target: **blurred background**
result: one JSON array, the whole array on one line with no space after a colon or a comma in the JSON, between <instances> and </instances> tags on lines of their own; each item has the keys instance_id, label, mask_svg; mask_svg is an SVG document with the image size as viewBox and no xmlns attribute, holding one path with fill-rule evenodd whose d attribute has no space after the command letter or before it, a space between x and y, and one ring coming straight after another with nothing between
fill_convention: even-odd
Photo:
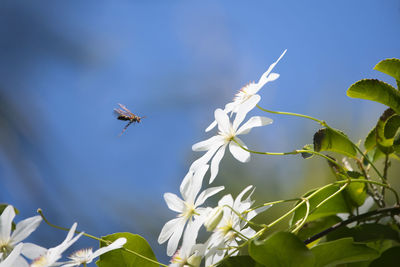
<instances>
[{"instance_id":1,"label":"blurred background","mask_svg":"<svg viewBox=\"0 0 400 267\"><path fill-rule=\"evenodd\" d=\"M203 131L213 119L214 109L224 107L241 87L251 81L257 81L262 73L288 48L287 53L273 71L282 75L277 81L267 84L260 92L262 98L260 105L268 109L303 113L328 121L331 126L341 129L355 142L365 137L385 108L377 103L347 98L346 91L351 84L363 78L379 78L394 85L392 78L373 70L374 65L384 58L400 57L400 1L315 1L308 5L298 1L249 1L245 4L227 1L129 1L23 1L3 0L0 4L0 202L12 204L20 210L17 221L36 214L36 209L41 208L52 223L67 227L77 220L79 229L98 236L125 231L140 234L148 240L160 261L167 262L165 245L158 245L156 240L164 223L176 215L165 206L163 192L179 193L179 185L192 161L203 154L191 152L191 145L211 136ZM257 203L295 197L315 187L334 179L323 160L315 158L305 161L299 156L277 157L254 155L248 165L238 162L227 152L214 185L225 185L225 192L235 195L249 184L255 185ZM314 122L296 118L266 114L254 109L251 114L268 116L275 120L272 125L254 130L243 139L249 147L261 151L281 152L294 150L312 142L313 133L319 128ZM55 246L64 239L66 233L43 224L28 239L45 247ZM139 124L131 125L122 136L118 136L126 123L116 119L112 113L118 102L124 104L135 114L147 117ZM96 241L82 238L71 250L97 245ZM393 162L392 177L399 167ZM265 218L269 220L275 216L272 210ZM215 203L223 194L210 200Z\"/></svg>"}]
</instances>

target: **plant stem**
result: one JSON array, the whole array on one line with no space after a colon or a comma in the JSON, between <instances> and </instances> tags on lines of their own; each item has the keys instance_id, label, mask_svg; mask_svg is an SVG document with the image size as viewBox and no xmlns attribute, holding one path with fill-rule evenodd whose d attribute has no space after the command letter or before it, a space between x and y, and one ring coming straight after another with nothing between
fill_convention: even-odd
<instances>
[{"instance_id":1,"label":"plant stem","mask_svg":"<svg viewBox=\"0 0 400 267\"><path fill-rule=\"evenodd\" d=\"M396 205L396 206L388 208L377 209L377 210L369 212L359 215L352 217L344 221L338 223L319 233L309 238L304 241L304 244L308 244L322 237L339 228L347 225L353 222L361 220L377 215L387 213L391 213L391 215L400 214L400 206Z\"/></svg>"},{"instance_id":2,"label":"plant stem","mask_svg":"<svg viewBox=\"0 0 400 267\"><path fill-rule=\"evenodd\" d=\"M257 105L258 108L263 111L276 114L286 115L300 117L312 120L319 123L322 126L334 131L343 136L343 133L334 129L328 125L325 121L317 119L313 117L306 115L296 113L286 112L273 111L265 109ZM358 146L351 141L351 140L346 137L345 138L349 140L355 148L368 162L373 168L378 175L382 180L383 182L383 177L382 175L371 161L365 155Z\"/></svg>"},{"instance_id":3,"label":"plant stem","mask_svg":"<svg viewBox=\"0 0 400 267\"><path fill-rule=\"evenodd\" d=\"M283 115L286 115L300 117L309 119L317 122L323 126L326 126L326 124L325 122L307 115L300 114L296 113L287 112L273 111L265 109L261 107L257 104L256 106L261 110L266 112L271 113Z\"/></svg>"}]
</instances>

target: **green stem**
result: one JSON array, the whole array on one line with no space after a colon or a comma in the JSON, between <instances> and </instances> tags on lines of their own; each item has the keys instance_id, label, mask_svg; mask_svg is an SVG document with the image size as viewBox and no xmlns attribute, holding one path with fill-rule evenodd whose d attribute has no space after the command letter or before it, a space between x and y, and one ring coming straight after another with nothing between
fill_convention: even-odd
<instances>
[{"instance_id":1,"label":"green stem","mask_svg":"<svg viewBox=\"0 0 400 267\"><path fill-rule=\"evenodd\" d=\"M261 110L270 113L278 114L282 115L286 115L300 117L309 119L317 122L323 126L327 126L326 125L325 121L322 121L318 119L314 118L310 116L296 113L287 112L273 111L265 109L261 107L257 104L257 107Z\"/></svg>"},{"instance_id":2,"label":"green stem","mask_svg":"<svg viewBox=\"0 0 400 267\"><path fill-rule=\"evenodd\" d=\"M251 150L241 145L236 139L232 138L231 141L235 142L239 147L248 152L256 154L267 155L277 156L284 155L295 155L303 153L308 153L317 155L324 158L337 166L345 172L347 171L341 165L331 158L321 153L311 150L296 150L288 152L262 152Z\"/></svg>"},{"instance_id":3,"label":"green stem","mask_svg":"<svg viewBox=\"0 0 400 267\"><path fill-rule=\"evenodd\" d=\"M310 211L310 205L308 200L304 203L306 203L306 213L303 219L299 225L298 223L298 225L292 232L292 233L296 233L305 223L309 215Z\"/></svg>"},{"instance_id":4,"label":"green stem","mask_svg":"<svg viewBox=\"0 0 400 267\"><path fill-rule=\"evenodd\" d=\"M286 115L300 117L312 120L318 123L322 126L330 129L340 134L342 134L328 125L325 121L320 120L310 116L296 113L286 112L273 111L265 109L257 105L258 108L263 111L276 114ZM355 144L349 139L349 140L355 148L368 162L373 168L378 175L382 180L383 182L383 177L382 175L375 166L365 155L357 145ZM348 139L347 136L346 139Z\"/></svg>"},{"instance_id":5,"label":"green stem","mask_svg":"<svg viewBox=\"0 0 400 267\"><path fill-rule=\"evenodd\" d=\"M166 265L151 259L136 252L131 250L124 247L119 248L127 252L135 255L143 259L153 263L159 265L166 267L168 267L168 265ZM45 222L50 226L57 229L65 231L69 231L71 229L67 228L61 227L53 224L47 220L47 219L44 215L41 209L39 208L37 211ZM84 233L82 235L105 243L108 245L112 243L112 241L102 239L89 234ZM81 231L75 231L76 234L78 234L82 233Z\"/></svg>"}]
</instances>

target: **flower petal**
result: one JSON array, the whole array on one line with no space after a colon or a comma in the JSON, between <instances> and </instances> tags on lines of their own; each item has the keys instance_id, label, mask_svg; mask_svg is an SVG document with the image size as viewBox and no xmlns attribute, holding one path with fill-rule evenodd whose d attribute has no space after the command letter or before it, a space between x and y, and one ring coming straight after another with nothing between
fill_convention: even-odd
<instances>
[{"instance_id":1,"label":"flower petal","mask_svg":"<svg viewBox=\"0 0 400 267\"><path fill-rule=\"evenodd\" d=\"M223 133L230 133L231 125L229 118L226 112L221 109L216 109L214 113L215 117L215 119L217 122L219 131Z\"/></svg>"},{"instance_id":2,"label":"flower petal","mask_svg":"<svg viewBox=\"0 0 400 267\"><path fill-rule=\"evenodd\" d=\"M182 220L176 222L175 229L175 231L173 232L171 237L168 242L167 249L167 254L168 256L172 256L176 251L184 228L186 223L186 221L182 216Z\"/></svg>"},{"instance_id":3,"label":"flower petal","mask_svg":"<svg viewBox=\"0 0 400 267\"><path fill-rule=\"evenodd\" d=\"M214 128L217 124L218 123L214 120L205 130L205 132L208 132Z\"/></svg>"},{"instance_id":4,"label":"flower petal","mask_svg":"<svg viewBox=\"0 0 400 267\"><path fill-rule=\"evenodd\" d=\"M240 233L248 238L252 238L256 233L252 228L248 227L246 228L241 230Z\"/></svg>"},{"instance_id":5,"label":"flower petal","mask_svg":"<svg viewBox=\"0 0 400 267\"><path fill-rule=\"evenodd\" d=\"M243 149L238 145L234 142L232 140L229 144L229 149L232 155L239 161L245 163L243 162L248 162L250 159L250 153L247 151ZM247 148L245 144L237 137L235 137L235 140L244 147Z\"/></svg>"},{"instance_id":6,"label":"flower petal","mask_svg":"<svg viewBox=\"0 0 400 267\"><path fill-rule=\"evenodd\" d=\"M45 248L32 243L23 243L23 247L21 253L22 254L26 257L32 260L37 258L46 253L47 249Z\"/></svg>"},{"instance_id":7,"label":"flower petal","mask_svg":"<svg viewBox=\"0 0 400 267\"><path fill-rule=\"evenodd\" d=\"M185 205L183 200L182 200L176 195L172 193L165 193L164 195L164 199L169 209L170 209L176 212L180 213L185 209Z\"/></svg>"},{"instance_id":8,"label":"flower petal","mask_svg":"<svg viewBox=\"0 0 400 267\"><path fill-rule=\"evenodd\" d=\"M174 233L177 226L180 221L186 222L185 218L181 217L179 217L168 221L163 227L158 238L158 243L161 244L168 240L172 235Z\"/></svg>"},{"instance_id":9,"label":"flower petal","mask_svg":"<svg viewBox=\"0 0 400 267\"><path fill-rule=\"evenodd\" d=\"M24 244L22 243L21 243L17 245L7 257L4 261L0 262L0 266L6 266L4 267L13 266L28 266L28 265L25 260L21 257L19 257L20 255L21 250ZM23 260L26 264L26 265L22 262ZM15 263L18 262L18 264Z\"/></svg>"},{"instance_id":10,"label":"flower petal","mask_svg":"<svg viewBox=\"0 0 400 267\"><path fill-rule=\"evenodd\" d=\"M216 153L211 162L211 174L209 183L211 184L213 182L217 175L218 174L220 161L221 161L224 155L225 151L227 145L222 145Z\"/></svg>"},{"instance_id":11,"label":"flower petal","mask_svg":"<svg viewBox=\"0 0 400 267\"><path fill-rule=\"evenodd\" d=\"M195 199L199 192L201 188L204 176L206 173L209 167L209 165L202 165L204 166L199 167L193 176L186 191L181 192L183 197L184 197L185 202L187 202L193 204Z\"/></svg>"},{"instance_id":12,"label":"flower petal","mask_svg":"<svg viewBox=\"0 0 400 267\"><path fill-rule=\"evenodd\" d=\"M281 59L285 54L287 50L287 48L281 55L278 59L278 60L271 64L268 69L260 78L260 79L258 83L259 85L259 89L261 89L268 81L269 75L270 77L270 73L276 65ZM269 80L269 81L273 81L271 80ZM274 78L273 76L272 78Z\"/></svg>"},{"instance_id":13,"label":"flower petal","mask_svg":"<svg viewBox=\"0 0 400 267\"><path fill-rule=\"evenodd\" d=\"M19 222L16 226L15 230L12 234L11 236L11 240L13 245L18 243L23 240L31 234L38 227L42 220L43 219L39 216L33 216L35 217L28 218L24 220Z\"/></svg>"},{"instance_id":14,"label":"flower petal","mask_svg":"<svg viewBox=\"0 0 400 267\"><path fill-rule=\"evenodd\" d=\"M202 192L197 199L195 205L195 207L197 207L201 205L205 202L205 200L223 190L224 190L224 186L220 186L216 187L208 188L203 191Z\"/></svg>"},{"instance_id":15,"label":"flower petal","mask_svg":"<svg viewBox=\"0 0 400 267\"><path fill-rule=\"evenodd\" d=\"M209 149L204 155L192 163L189 169L191 171L194 173L197 169L204 165L206 165L213 156L215 153L219 148L221 146L225 143L223 142L216 144Z\"/></svg>"},{"instance_id":16,"label":"flower petal","mask_svg":"<svg viewBox=\"0 0 400 267\"><path fill-rule=\"evenodd\" d=\"M212 147L217 143L220 143L223 137L218 135L216 136L214 136L208 139L197 143L192 146L192 150L195 151L206 151L210 149Z\"/></svg>"},{"instance_id":17,"label":"flower petal","mask_svg":"<svg viewBox=\"0 0 400 267\"><path fill-rule=\"evenodd\" d=\"M125 238L119 238L109 245L105 247L100 248L93 253L91 257L91 261L92 260L97 257L112 250L118 249L122 247L127 241L127 239ZM92 262L90 261L86 262L88 263Z\"/></svg>"},{"instance_id":18,"label":"flower petal","mask_svg":"<svg viewBox=\"0 0 400 267\"><path fill-rule=\"evenodd\" d=\"M251 220L253 218L257 215L265 211L266 210L272 206L270 205L266 206L264 206L251 211L247 213L246 219L249 220Z\"/></svg>"},{"instance_id":19,"label":"flower petal","mask_svg":"<svg viewBox=\"0 0 400 267\"><path fill-rule=\"evenodd\" d=\"M10 238L12 222L15 216L15 212L13 206L9 205L3 210L3 212L0 217L0 240L3 241L7 240Z\"/></svg>"},{"instance_id":20,"label":"flower petal","mask_svg":"<svg viewBox=\"0 0 400 267\"><path fill-rule=\"evenodd\" d=\"M242 104L241 103L240 107L237 112L233 123L233 128L235 132L238 128L238 126L242 123L248 112L254 108L260 100L262 98L258 95L253 95L246 101Z\"/></svg>"},{"instance_id":21,"label":"flower petal","mask_svg":"<svg viewBox=\"0 0 400 267\"><path fill-rule=\"evenodd\" d=\"M252 117L244 124L237 130L236 135L245 134L249 133L252 128L257 127L258 127L270 124L274 121L273 120L267 117L255 116L253 117Z\"/></svg>"}]
</instances>

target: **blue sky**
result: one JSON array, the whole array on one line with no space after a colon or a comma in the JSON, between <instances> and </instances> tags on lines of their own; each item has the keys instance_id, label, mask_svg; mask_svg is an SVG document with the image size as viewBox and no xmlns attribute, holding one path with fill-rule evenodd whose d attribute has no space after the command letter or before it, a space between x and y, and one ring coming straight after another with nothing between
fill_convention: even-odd
<instances>
[{"instance_id":1,"label":"blue sky","mask_svg":"<svg viewBox=\"0 0 400 267\"><path fill-rule=\"evenodd\" d=\"M7 118L1 131L4 138L0 152L0 202L12 203L21 210L21 218L34 215L37 207L43 208L55 222L67 226L77 221L83 229L98 235L121 231L129 231L144 235L155 246L155 239L164 222L172 217L161 196L165 192L178 192L178 187L191 161L200 155L191 151L191 144L209 137L203 130L213 119L213 109L224 106L243 85L258 78L284 50L289 50L274 71L281 74L281 78L263 88L261 105L271 109L304 113L328 120L335 126L344 130L355 140L362 138L383 110L379 104L346 98L345 92L351 84L362 78L379 78L394 84L391 78L372 70L373 66L382 59L400 56L400 3L396 1L369 1L267 1L200 1L122 1L118 2L96 1L43 1L39 3L4 1L1 5L0 78L1 96L10 107L1 115ZM309 142L316 127L297 119L270 116L276 121L271 126L255 131L252 144L269 151L287 151ZM125 124L111 115L118 103L123 103L135 113L146 117L140 124L130 126L123 136L117 137ZM65 235L42 225L34 239L45 235L44 246L53 245ZM276 179L285 185L286 164L298 161L272 159L271 163L283 177ZM154 247L158 256L165 260L164 247ZM26 168L22 179L17 168ZM145 223L152 218L154 223L150 226ZM255 157L255 162L269 162Z\"/></svg>"}]
</instances>

